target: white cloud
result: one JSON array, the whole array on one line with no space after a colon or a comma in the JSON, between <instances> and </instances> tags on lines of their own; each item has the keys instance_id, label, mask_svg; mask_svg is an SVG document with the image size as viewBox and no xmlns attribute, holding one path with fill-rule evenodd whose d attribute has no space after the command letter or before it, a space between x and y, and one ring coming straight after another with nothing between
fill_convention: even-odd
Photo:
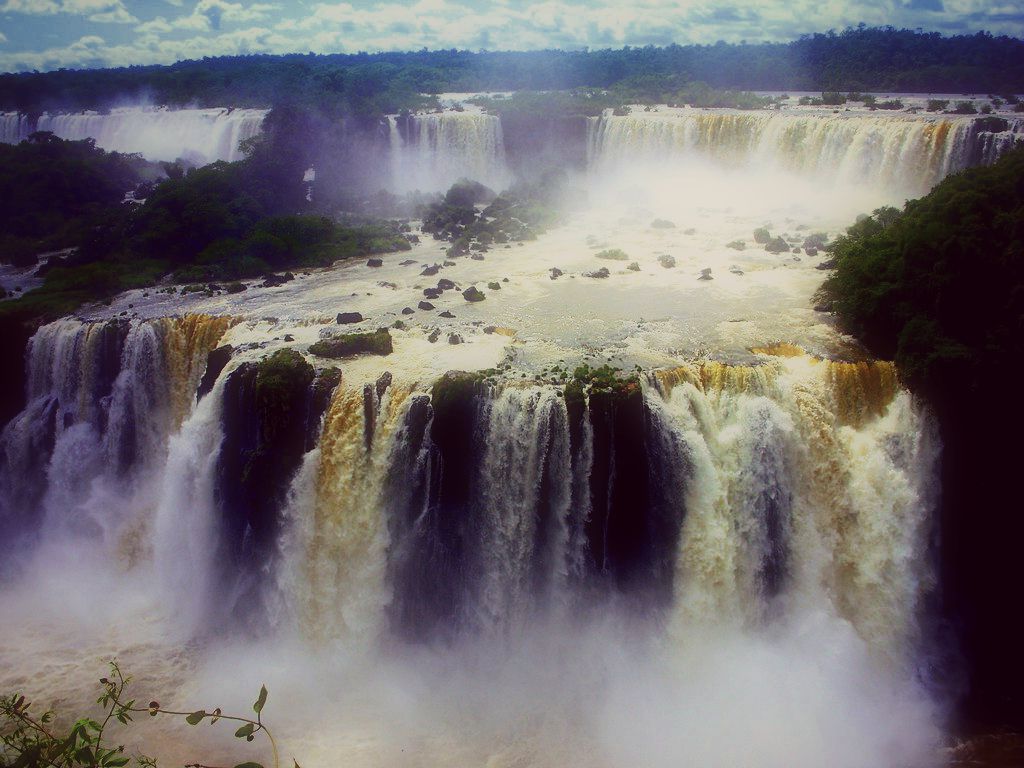
<instances>
[{"instance_id":1,"label":"white cloud","mask_svg":"<svg viewBox=\"0 0 1024 768\"><path fill-rule=\"evenodd\" d=\"M85 16L88 20L101 23L137 23L138 21L125 7L122 0L61 0L7 0L1 11L31 15L53 15L59 13Z\"/></svg>"},{"instance_id":2,"label":"white cloud","mask_svg":"<svg viewBox=\"0 0 1024 768\"><path fill-rule=\"evenodd\" d=\"M508 0L482 4L467 0L382 0L368 4L349 2L280 3L197 0L191 8L178 12L172 7L179 0L166 0L165 13L133 27L134 39L98 49L78 41L68 46L0 55L0 70L66 67L167 63L186 58L253 52L279 53L315 51L320 53L451 48L523 50L554 47L571 48L677 43L787 41L806 33L837 29L860 22L948 30L963 22L965 32L980 29L1019 36L1024 29L1012 15L1012 0L691 0ZM130 15L121 0L6 0L3 10L24 13L76 13L96 21L128 21ZM944 3L945 13L934 10L939 2Z\"/></svg>"},{"instance_id":3,"label":"white cloud","mask_svg":"<svg viewBox=\"0 0 1024 768\"><path fill-rule=\"evenodd\" d=\"M7 37L1 31L0 33L0 44L8 42L7 41Z\"/></svg>"},{"instance_id":4,"label":"white cloud","mask_svg":"<svg viewBox=\"0 0 1024 768\"><path fill-rule=\"evenodd\" d=\"M52 0L8 0L0 10L4 12L11 12L28 14L43 15L54 14L60 12L60 4Z\"/></svg>"}]
</instances>

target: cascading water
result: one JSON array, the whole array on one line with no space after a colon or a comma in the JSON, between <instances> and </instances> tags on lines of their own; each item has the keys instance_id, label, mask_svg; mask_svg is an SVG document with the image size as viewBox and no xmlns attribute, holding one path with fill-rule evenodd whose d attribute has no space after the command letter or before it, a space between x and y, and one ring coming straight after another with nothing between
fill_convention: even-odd
<instances>
[{"instance_id":1,"label":"cascading water","mask_svg":"<svg viewBox=\"0 0 1024 768\"><path fill-rule=\"evenodd\" d=\"M784 344L751 349L766 338L785 338L839 358L850 352L808 300L822 279L803 232L837 228L784 196L762 208L737 209L781 186L772 168L753 193L754 173L677 176L668 157L769 164L805 175L813 199L833 178L867 179L873 205L891 199L893 172L923 185L960 165L991 161L1014 133L998 124L941 117L649 113L591 121L591 171L662 158L662 178L615 176L627 198L538 240L443 266L454 283L488 285L487 302L467 303L450 290L437 299L446 314L411 309L423 295L422 265L443 262L443 243L424 242L378 266L351 264L298 277L288 288L257 287L232 296L122 295L92 317L147 312L152 319L64 320L39 328L27 351L27 404L0 435L0 533L5 551L0 607L18 619L10 596L72 547L99 553L105 581L80 561L64 570L83 582L140 586L113 609L157 627L151 638L133 625L100 651L157 669L168 696L218 706L248 695L253 675L267 675L275 731L303 765L474 765L615 767L623 765L913 766L934 764L942 695L931 687L942 640L931 625L938 441L931 416L903 388L889 362L833 362ZM424 189L504 171L497 118L454 112L390 120L392 170ZM338 330L330 319L338 308L362 312L367 328L391 323L393 353L340 360L334 369L308 352L311 343ZM733 242L764 222L793 246L779 254ZM617 366L618 378L567 374L583 362ZM246 317L245 323L206 314L156 320L185 306ZM620 246L636 265L596 259L598 250ZM177 757L184 742L169 734L159 748Z\"/></svg>"},{"instance_id":2,"label":"cascading water","mask_svg":"<svg viewBox=\"0 0 1024 768\"><path fill-rule=\"evenodd\" d=\"M87 537L120 548L130 534L136 554L130 568L149 569L185 637L240 622L256 632L293 632L306 642L372 658L391 643L530 636L540 626L584 627L620 613L684 657L702 633L757 637L816 615L853 630L842 643L862 644L869 656L904 680L921 649L924 602L933 584L929 556L931 493L938 446L928 417L899 386L887 363L830 363L782 348L755 365L691 364L622 382L610 390L519 383L489 384L471 374L448 374L429 387L386 374L363 385L311 370L298 353L246 354L225 367L208 393L194 404L206 357L232 324L228 318L190 317L172 320L90 323L63 321L43 327L31 342L29 404L2 434L5 526L39 508L39 538ZM269 393L288 369L295 385Z\"/></svg>"},{"instance_id":3,"label":"cascading water","mask_svg":"<svg viewBox=\"0 0 1024 768\"><path fill-rule=\"evenodd\" d=\"M126 153L141 153L146 159L172 161L182 157L199 164L221 160L234 161L242 158L238 143L259 134L267 109L174 109L118 108L105 113L44 113L34 119L19 113L3 113L0 117L0 139L8 144L24 140L32 131L49 131L61 138L71 140L94 139L101 149Z\"/></svg>"},{"instance_id":4,"label":"cascading water","mask_svg":"<svg viewBox=\"0 0 1024 768\"><path fill-rule=\"evenodd\" d=\"M588 161L592 170L605 170L627 163L664 163L702 156L727 165L774 169L851 185L868 184L884 188L896 188L920 195L948 174L973 166L992 163L1004 152L1016 145L1024 133L1024 120L999 118L988 122L967 117L928 117L900 115L797 114L779 111L734 112L676 109L624 116L605 114L588 122Z\"/></svg>"},{"instance_id":5,"label":"cascading water","mask_svg":"<svg viewBox=\"0 0 1024 768\"><path fill-rule=\"evenodd\" d=\"M388 141L391 175L390 189L395 192L424 191L444 191L460 178L467 178L478 181L497 190L503 189L511 179L505 161L505 151L500 118L476 112L448 112L388 117Z\"/></svg>"},{"instance_id":6,"label":"cascading water","mask_svg":"<svg viewBox=\"0 0 1024 768\"><path fill-rule=\"evenodd\" d=\"M81 534L101 539L117 531L130 516L128 508L139 502L134 493L150 491L142 487L162 466L170 436L179 428L188 412L209 352L232 321L227 317L189 316L136 323L114 320L100 324L63 320L42 327L30 341L26 408L6 426L0 438L1 519L6 537L41 532L54 535Z\"/></svg>"},{"instance_id":7,"label":"cascading water","mask_svg":"<svg viewBox=\"0 0 1024 768\"><path fill-rule=\"evenodd\" d=\"M438 382L432 398L388 377L365 387L337 386L306 469L296 469L289 499L278 505L282 524L276 589L287 610L320 641L357 635L376 642L389 624L406 635L428 636L442 619L472 630L523 625L536 611L571 605L579 591L666 596L680 622L764 622L792 601L816 601L852 623L864 638L900 658L911 652L923 595L931 584L927 559L929 496L938 447L927 418L899 388L889 363L827 363L800 354L746 367L708 363L664 370L631 393L578 395L548 386ZM63 321L43 327L31 342L29 405L3 432L3 476L8 526L38 509L44 531L117 531L131 511L105 506L102 484L158 468L164 477L154 532L159 562L171 551L179 565L159 568L172 583L210 569L215 548L203 543L222 524L215 475L226 428L223 399L239 369L229 369L189 418L206 355L231 323L227 318L189 317L178 320L95 323ZM175 535L194 544L171 545Z\"/></svg>"}]
</instances>

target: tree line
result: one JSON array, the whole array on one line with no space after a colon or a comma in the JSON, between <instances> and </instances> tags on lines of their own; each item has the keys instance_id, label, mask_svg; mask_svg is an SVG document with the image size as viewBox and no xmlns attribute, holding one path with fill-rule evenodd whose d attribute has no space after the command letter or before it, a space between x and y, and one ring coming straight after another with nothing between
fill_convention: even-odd
<instances>
[{"instance_id":1,"label":"tree line","mask_svg":"<svg viewBox=\"0 0 1024 768\"><path fill-rule=\"evenodd\" d=\"M47 110L104 109L126 103L148 102L172 106L271 106L285 102L312 105L329 116L370 117L423 106L423 93L608 88L638 80L649 83L664 80L677 89L680 83L698 82L719 90L891 91L1012 93L1024 91L1024 40L982 32L971 35L944 36L938 33L863 26L805 36L788 43L647 46L588 51L477 52L454 50L379 53L258 55L214 57L162 66L138 66L98 70L71 70L0 74L0 108L32 114Z\"/></svg>"}]
</instances>

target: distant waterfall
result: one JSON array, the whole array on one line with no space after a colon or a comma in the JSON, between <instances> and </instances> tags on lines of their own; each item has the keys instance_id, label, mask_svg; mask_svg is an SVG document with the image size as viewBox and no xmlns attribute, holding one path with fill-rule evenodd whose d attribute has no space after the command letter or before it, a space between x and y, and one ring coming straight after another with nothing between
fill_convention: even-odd
<instances>
[{"instance_id":1,"label":"distant waterfall","mask_svg":"<svg viewBox=\"0 0 1024 768\"><path fill-rule=\"evenodd\" d=\"M706 158L727 165L751 166L795 172L812 178L847 184L869 184L922 193L950 173L975 165L993 163L998 156L1024 139L1024 120L1018 119L862 114L805 115L768 111L739 113L686 110L591 118L588 127L588 162L592 169L613 169L623 164L646 163L662 164L691 157Z\"/></svg>"},{"instance_id":2,"label":"distant waterfall","mask_svg":"<svg viewBox=\"0 0 1024 768\"><path fill-rule=\"evenodd\" d=\"M106 113L44 113L34 120L19 113L3 113L0 117L0 137L6 143L14 143L25 138L33 131L49 131L62 138L72 140L93 138L98 146L106 150L127 153L140 153L148 159L172 161L180 157L202 164L220 160L234 161L242 158L238 143L259 134L267 109L172 109L118 108Z\"/></svg>"},{"instance_id":3,"label":"distant waterfall","mask_svg":"<svg viewBox=\"0 0 1024 768\"><path fill-rule=\"evenodd\" d=\"M88 323L64 320L41 328L29 347L28 407L2 432L0 459L5 537L34 519L40 536L84 537L122 547L128 530L135 558L152 557L162 586L182 600L181 620L208 627L235 620L255 631L285 622L318 643L340 640L371 650L389 633L412 640L517 633L548 616L570 619L613 605L638 616L661 616L669 632L722 624L756 629L793 613L822 612L847 621L867 644L899 663L910 658L919 642L926 597L933 586L930 547L938 442L931 420L899 385L891 363L828 363L787 348L769 349L759 365L694 363L654 372L610 390L521 383L488 384L469 374L448 374L428 388L384 374L374 383L355 384L328 370L317 374L297 352L288 352L294 385L281 390L281 367L267 374L258 358L227 367L196 408L195 396L208 354L231 325L230 319L196 316L155 321Z\"/></svg>"},{"instance_id":4,"label":"distant waterfall","mask_svg":"<svg viewBox=\"0 0 1024 768\"><path fill-rule=\"evenodd\" d=\"M388 117L388 141L391 176L390 189L395 192L422 191L444 191L460 178L476 180L499 191L511 180L506 164L504 144L500 119L495 116L472 112L443 112L441 113Z\"/></svg>"}]
</instances>

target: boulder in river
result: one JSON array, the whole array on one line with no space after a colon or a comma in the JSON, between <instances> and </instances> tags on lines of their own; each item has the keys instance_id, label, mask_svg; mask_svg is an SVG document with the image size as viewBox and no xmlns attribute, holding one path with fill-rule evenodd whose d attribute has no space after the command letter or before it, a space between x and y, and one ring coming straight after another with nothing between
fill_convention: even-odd
<instances>
[{"instance_id":1,"label":"boulder in river","mask_svg":"<svg viewBox=\"0 0 1024 768\"><path fill-rule=\"evenodd\" d=\"M362 322L365 318L358 312L345 312L337 314L337 324L352 324Z\"/></svg>"},{"instance_id":2,"label":"boulder in river","mask_svg":"<svg viewBox=\"0 0 1024 768\"><path fill-rule=\"evenodd\" d=\"M478 302L483 301L486 297L481 291L474 286L472 286L464 291L463 292L463 296L466 301L471 302Z\"/></svg>"}]
</instances>

